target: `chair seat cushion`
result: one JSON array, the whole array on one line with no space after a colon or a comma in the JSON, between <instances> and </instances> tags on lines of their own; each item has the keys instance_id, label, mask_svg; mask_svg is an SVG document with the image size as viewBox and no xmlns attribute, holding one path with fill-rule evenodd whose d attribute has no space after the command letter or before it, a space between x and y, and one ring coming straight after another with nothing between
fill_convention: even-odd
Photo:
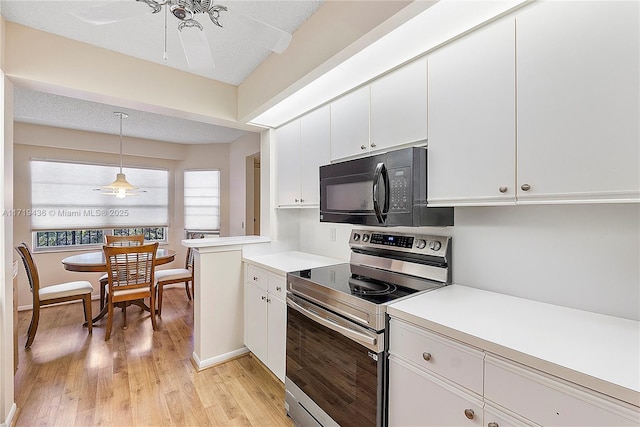
<instances>
[{"instance_id":1,"label":"chair seat cushion","mask_svg":"<svg viewBox=\"0 0 640 427\"><path fill-rule=\"evenodd\" d=\"M191 280L192 275L191 270L183 268L176 268L178 269L173 269L157 270L155 273L155 278L156 282L177 281L184 281Z\"/></svg>"},{"instance_id":2,"label":"chair seat cushion","mask_svg":"<svg viewBox=\"0 0 640 427\"><path fill-rule=\"evenodd\" d=\"M84 294L93 292L93 288L90 282L86 281L75 281L39 288L39 300L47 300L64 297Z\"/></svg>"},{"instance_id":3,"label":"chair seat cushion","mask_svg":"<svg viewBox=\"0 0 640 427\"><path fill-rule=\"evenodd\" d=\"M113 292L113 296L116 297L120 297L133 294L137 294L144 293L149 294L147 295L148 297L151 293L150 289L147 284L147 287L133 288L122 289L114 290Z\"/></svg>"}]
</instances>

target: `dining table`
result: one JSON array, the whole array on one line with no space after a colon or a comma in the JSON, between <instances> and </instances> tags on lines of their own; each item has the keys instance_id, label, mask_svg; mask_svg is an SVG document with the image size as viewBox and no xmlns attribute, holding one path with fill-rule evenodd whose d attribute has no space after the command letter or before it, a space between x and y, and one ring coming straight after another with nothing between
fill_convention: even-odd
<instances>
[{"instance_id":1,"label":"dining table","mask_svg":"<svg viewBox=\"0 0 640 427\"><path fill-rule=\"evenodd\" d=\"M77 272L98 272L107 273L106 259L103 251L92 251L66 257L61 261L65 270ZM166 264L175 260L176 251L164 248L157 248L155 266ZM101 308L101 312L92 319L92 324L103 318L107 314L108 308L108 304ZM143 300L138 301L133 301L132 304L136 305L147 311L151 309L145 304Z\"/></svg>"}]
</instances>

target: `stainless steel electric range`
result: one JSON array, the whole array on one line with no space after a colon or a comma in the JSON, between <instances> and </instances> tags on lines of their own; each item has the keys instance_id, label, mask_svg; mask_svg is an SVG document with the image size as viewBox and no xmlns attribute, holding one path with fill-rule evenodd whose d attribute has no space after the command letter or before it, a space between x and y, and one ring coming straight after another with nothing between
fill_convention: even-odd
<instances>
[{"instance_id":1,"label":"stainless steel electric range","mask_svg":"<svg viewBox=\"0 0 640 427\"><path fill-rule=\"evenodd\" d=\"M385 426L387 369L386 356L386 307L392 302L441 287L451 283L451 238L447 237L353 229L350 237L351 257L348 263L293 272L287 275L287 298L286 389L285 406L296 426Z\"/></svg>"}]
</instances>

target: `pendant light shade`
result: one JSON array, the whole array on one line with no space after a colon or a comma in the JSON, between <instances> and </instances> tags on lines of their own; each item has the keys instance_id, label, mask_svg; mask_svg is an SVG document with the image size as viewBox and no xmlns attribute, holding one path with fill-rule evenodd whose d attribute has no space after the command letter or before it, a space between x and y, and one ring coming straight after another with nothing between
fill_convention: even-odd
<instances>
[{"instance_id":1,"label":"pendant light shade","mask_svg":"<svg viewBox=\"0 0 640 427\"><path fill-rule=\"evenodd\" d=\"M119 112L114 112L115 116L119 117L120 121L120 171L117 175L115 181L108 185L102 187L103 193L101 194L112 195L118 198L125 198L126 196L137 195L138 186L136 187L127 182L125 175L122 171L123 163L122 136L122 123L123 119L128 117L127 113Z\"/></svg>"}]
</instances>

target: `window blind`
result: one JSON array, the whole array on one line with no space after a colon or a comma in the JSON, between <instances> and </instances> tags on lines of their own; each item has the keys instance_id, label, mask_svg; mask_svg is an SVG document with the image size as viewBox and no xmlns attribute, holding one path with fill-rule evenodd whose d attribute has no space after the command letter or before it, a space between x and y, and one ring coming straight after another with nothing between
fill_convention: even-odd
<instances>
[{"instance_id":1,"label":"window blind","mask_svg":"<svg viewBox=\"0 0 640 427\"><path fill-rule=\"evenodd\" d=\"M168 170L158 169L134 168L127 167L123 169L128 181L140 189L140 194L120 199L102 194L101 187L112 182L119 171L118 167L112 166L45 160L30 160L31 186L31 226L33 231L123 227L160 226L168 226Z\"/></svg>"},{"instance_id":2,"label":"window blind","mask_svg":"<svg viewBox=\"0 0 640 427\"><path fill-rule=\"evenodd\" d=\"M220 228L220 172L216 170L188 170L184 172L184 213L185 229L192 231L218 231Z\"/></svg>"}]
</instances>

